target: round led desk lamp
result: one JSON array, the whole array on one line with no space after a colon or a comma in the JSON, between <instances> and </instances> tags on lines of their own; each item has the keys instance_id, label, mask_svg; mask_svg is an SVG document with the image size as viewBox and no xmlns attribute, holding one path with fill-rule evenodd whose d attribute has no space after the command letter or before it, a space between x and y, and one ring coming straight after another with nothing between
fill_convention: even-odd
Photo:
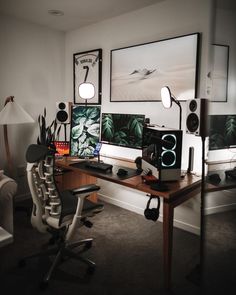
<instances>
[{"instance_id":1,"label":"round led desk lamp","mask_svg":"<svg viewBox=\"0 0 236 295\"><path fill-rule=\"evenodd\" d=\"M84 82L79 85L79 94L81 98L85 100L86 106L87 104L87 100L92 99L95 95L95 88L93 84L92 83Z\"/></svg>"},{"instance_id":2,"label":"round led desk lamp","mask_svg":"<svg viewBox=\"0 0 236 295\"><path fill-rule=\"evenodd\" d=\"M181 130L182 112L182 108L180 103L173 95L170 90L168 86L164 86L166 87L162 87L161 91L161 95L162 103L165 108L171 108L172 104L172 102L174 102L178 105L180 110L179 119L179 129Z\"/></svg>"}]
</instances>

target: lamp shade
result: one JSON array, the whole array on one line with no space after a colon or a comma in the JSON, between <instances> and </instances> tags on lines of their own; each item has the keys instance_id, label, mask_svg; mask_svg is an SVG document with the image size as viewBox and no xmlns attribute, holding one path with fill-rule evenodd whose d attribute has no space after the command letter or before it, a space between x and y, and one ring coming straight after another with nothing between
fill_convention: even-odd
<instances>
[{"instance_id":1,"label":"lamp shade","mask_svg":"<svg viewBox=\"0 0 236 295\"><path fill-rule=\"evenodd\" d=\"M94 97L95 93L95 88L93 84L92 83L88 83L86 82L79 85L79 93L80 97L86 100L88 99L92 99Z\"/></svg>"},{"instance_id":2,"label":"lamp shade","mask_svg":"<svg viewBox=\"0 0 236 295\"><path fill-rule=\"evenodd\" d=\"M162 103L165 108L170 108L172 105L172 98L170 90L168 86L164 86L166 87L162 87L161 91L161 95Z\"/></svg>"},{"instance_id":3,"label":"lamp shade","mask_svg":"<svg viewBox=\"0 0 236 295\"><path fill-rule=\"evenodd\" d=\"M34 121L34 119L18 104L14 101L9 101L0 112L0 125L20 124L25 123L33 123Z\"/></svg>"}]
</instances>

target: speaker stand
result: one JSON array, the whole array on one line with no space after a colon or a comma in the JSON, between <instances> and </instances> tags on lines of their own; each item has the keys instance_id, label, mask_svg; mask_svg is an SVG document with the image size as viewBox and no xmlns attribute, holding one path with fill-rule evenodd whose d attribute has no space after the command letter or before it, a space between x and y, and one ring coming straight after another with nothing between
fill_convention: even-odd
<instances>
[{"instance_id":1,"label":"speaker stand","mask_svg":"<svg viewBox=\"0 0 236 295\"><path fill-rule=\"evenodd\" d=\"M67 127L65 123L63 124L64 126L64 138L66 142L67 140Z\"/></svg>"}]
</instances>

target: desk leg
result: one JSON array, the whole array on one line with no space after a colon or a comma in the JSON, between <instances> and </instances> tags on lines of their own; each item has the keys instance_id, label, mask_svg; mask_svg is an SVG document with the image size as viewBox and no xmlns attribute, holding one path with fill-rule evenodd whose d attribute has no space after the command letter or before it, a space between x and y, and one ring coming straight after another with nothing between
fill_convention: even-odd
<instances>
[{"instance_id":1,"label":"desk leg","mask_svg":"<svg viewBox=\"0 0 236 295\"><path fill-rule=\"evenodd\" d=\"M163 253L164 259L163 263L164 271L164 284L166 289L170 289L171 285L171 278L172 258L172 254L173 234L173 225L174 211L174 207L165 200L164 199L163 206Z\"/></svg>"}]
</instances>

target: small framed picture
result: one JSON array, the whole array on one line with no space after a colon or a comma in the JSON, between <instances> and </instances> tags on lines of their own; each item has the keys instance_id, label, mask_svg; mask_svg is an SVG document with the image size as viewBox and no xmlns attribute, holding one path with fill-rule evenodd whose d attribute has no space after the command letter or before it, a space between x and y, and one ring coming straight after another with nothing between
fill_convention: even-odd
<instances>
[{"instance_id":1,"label":"small framed picture","mask_svg":"<svg viewBox=\"0 0 236 295\"><path fill-rule=\"evenodd\" d=\"M94 49L96 50L87 51L73 54L73 58L74 86L74 104L86 104L84 99L80 97L79 92L79 86L83 83L92 83L95 89L95 94L93 98L89 99L86 103L93 105L97 105L101 104L101 85L102 63L102 49Z\"/></svg>"},{"instance_id":2,"label":"small framed picture","mask_svg":"<svg viewBox=\"0 0 236 295\"><path fill-rule=\"evenodd\" d=\"M218 102L227 102L228 88L228 79L229 57L229 46L227 45L213 44L213 65L212 86L212 97L211 101Z\"/></svg>"}]
</instances>

